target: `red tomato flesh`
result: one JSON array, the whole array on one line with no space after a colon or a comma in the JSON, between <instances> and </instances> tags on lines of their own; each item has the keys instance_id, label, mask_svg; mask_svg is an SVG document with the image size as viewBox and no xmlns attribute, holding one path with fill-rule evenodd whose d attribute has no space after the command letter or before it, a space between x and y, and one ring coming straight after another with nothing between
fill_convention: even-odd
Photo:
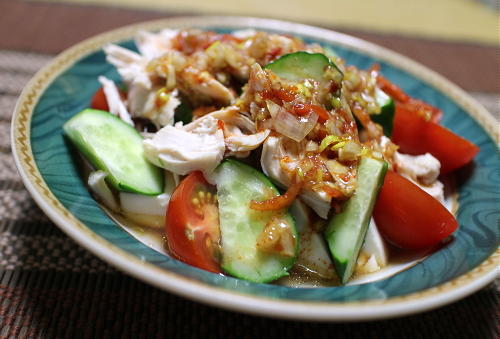
<instances>
[{"instance_id":1,"label":"red tomato flesh","mask_svg":"<svg viewBox=\"0 0 500 339\"><path fill-rule=\"evenodd\" d=\"M479 151L479 147L465 139L455 134L449 130L435 123L429 122L426 129L425 138L428 144L429 152L441 162L441 173L447 173L463 166L471 161Z\"/></svg>"},{"instance_id":2,"label":"red tomato flesh","mask_svg":"<svg viewBox=\"0 0 500 339\"><path fill-rule=\"evenodd\" d=\"M109 107L102 87L95 92L95 93L92 99L91 104L91 108L106 111L110 112L109 111Z\"/></svg>"},{"instance_id":3,"label":"red tomato flesh","mask_svg":"<svg viewBox=\"0 0 500 339\"><path fill-rule=\"evenodd\" d=\"M397 105L406 109L414 112L420 116L425 118L435 123L440 123L443 113L441 110L418 99L411 98L406 102L403 103L398 101Z\"/></svg>"},{"instance_id":4,"label":"red tomato flesh","mask_svg":"<svg viewBox=\"0 0 500 339\"><path fill-rule=\"evenodd\" d=\"M197 171L188 175L173 192L167 211L166 220L166 237L171 254L180 260L188 264L211 272L220 273L220 266L218 262L220 237L219 218L215 187L208 184L201 172Z\"/></svg>"},{"instance_id":5,"label":"red tomato flesh","mask_svg":"<svg viewBox=\"0 0 500 339\"><path fill-rule=\"evenodd\" d=\"M392 171L388 171L374 208L373 216L379 230L386 240L396 246L405 249L419 249L428 248L436 245L453 233L457 229L458 223L454 217L441 203L404 177Z\"/></svg>"},{"instance_id":6,"label":"red tomato flesh","mask_svg":"<svg viewBox=\"0 0 500 339\"><path fill-rule=\"evenodd\" d=\"M410 110L406 107L400 105L396 105L396 111L394 121L394 127L392 137L393 142L399 146L402 153L413 154L423 154L428 152L438 159L441 163L441 174L447 173L461 167L470 162L479 151L479 147L432 121L427 121L415 112Z\"/></svg>"},{"instance_id":7,"label":"red tomato flesh","mask_svg":"<svg viewBox=\"0 0 500 339\"><path fill-rule=\"evenodd\" d=\"M104 92L103 87L100 87L94 94L93 98L92 98L90 106L91 108L105 111L109 112L109 106L107 102L106 96ZM119 92L121 99L124 100L128 97L125 91L120 89Z\"/></svg>"}]
</instances>

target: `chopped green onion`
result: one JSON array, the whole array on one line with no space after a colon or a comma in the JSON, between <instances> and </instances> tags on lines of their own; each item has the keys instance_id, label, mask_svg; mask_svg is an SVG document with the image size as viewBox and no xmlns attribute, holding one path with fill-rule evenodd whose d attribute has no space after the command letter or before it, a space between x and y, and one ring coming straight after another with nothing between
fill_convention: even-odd
<instances>
[{"instance_id":1,"label":"chopped green onion","mask_svg":"<svg viewBox=\"0 0 500 339\"><path fill-rule=\"evenodd\" d=\"M367 156L370 152L369 148L368 148L365 146L363 146L360 153L360 156Z\"/></svg>"},{"instance_id":2,"label":"chopped green onion","mask_svg":"<svg viewBox=\"0 0 500 339\"><path fill-rule=\"evenodd\" d=\"M334 143L338 142L342 140L339 136L333 135L328 135L322 140L320 145L319 148L319 152L320 152L324 151L327 147Z\"/></svg>"},{"instance_id":3,"label":"chopped green onion","mask_svg":"<svg viewBox=\"0 0 500 339\"><path fill-rule=\"evenodd\" d=\"M331 147L331 150L337 150L341 148L346 145L346 141L341 141Z\"/></svg>"},{"instance_id":4,"label":"chopped green onion","mask_svg":"<svg viewBox=\"0 0 500 339\"><path fill-rule=\"evenodd\" d=\"M332 107L336 108L337 109L341 107L341 100L339 98L335 97L333 97L331 101Z\"/></svg>"},{"instance_id":5,"label":"chopped green onion","mask_svg":"<svg viewBox=\"0 0 500 339\"><path fill-rule=\"evenodd\" d=\"M304 173L302 169L303 168L297 167L296 172L297 170L297 174L300 179L303 179L304 177Z\"/></svg>"},{"instance_id":6,"label":"chopped green onion","mask_svg":"<svg viewBox=\"0 0 500 339\"><path fill-rule=\"evenodd\" d=\"M309 98L313 96L312 95L311 92L307 86L300 83L299 83L295 85L297 86L298 92L304 96L305 98ZM306 83L308 83L307 81Z\"/></svg>"},{"instance_id":7,"label":"chopped green onion","mask_svg":"<svg viewBox=\"0 0 500 339\"><path fill-rule=\"evenodd\" d=\"M216 47L220 45L220 41L218 40L217 40L208 47L207 46L206 52L207 52L211 53L209 52L215 51Z\"/></svg>"}]
</instances>

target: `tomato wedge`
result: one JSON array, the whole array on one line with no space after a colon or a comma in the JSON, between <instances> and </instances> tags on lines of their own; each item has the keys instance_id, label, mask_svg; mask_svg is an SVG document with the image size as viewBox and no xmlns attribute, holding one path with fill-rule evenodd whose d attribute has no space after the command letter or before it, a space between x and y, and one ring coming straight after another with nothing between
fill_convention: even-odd
<instances>
[{"instance_id":1,"label":"tomato wedge","mask_svg":"<svg viewBox=\"0 0 500 339\"><path fill-rule=\"evenodd\" d=\"M396 105L396 109L392 139L400 148L400 152L411 154L419 154L430 153L441 162L441 174L450 172L470 162L479 151L479 147L434 122L425 120L425 119L406 107L400 105Z\"/></svg>"},{"instance_id":2,"label":"tomato wedge","mask_svg":"<svg viewBox=\"0 0 500 339\"><path fill-rule=\"evenodd\" d=\"M394 84L379 74L377 77L377 83L380 88L381 89L398 103L400 107L404 107L409 110L411 110L421 115L428 115L429 119L437 124L441 120L442 114L441 110L427 103L409 96L398 86ZM375 65L371 68L377 71L379 70L379 65Z\"/></svg>"},{"instance_id":3,"label":"tomato wedge","mask_svg":"<svg viewBox=\"0 0 500 339\"><path fill-rule=\"evenodd\" d=\"M425 120L413 112L397 104L396 107L392 137L392 141L398 145L401 152L411 154L422 154L426 152L426 143L424 143L422 137L425 132L427 124Z\"/></svg>"},{"instance_id":4,"label":"tomato wedge","mask_svg":"<svg viewBox=\"0 0 500 339\"><path fill-rule=\"evenodd\" d=\"M95 93L92 99L91 104L91 108L105 111L109 111L109 108L104 91L102 87L100 87Z\"/></svg>"},{"instance_id":5,"label":"tomato wedge","mask_svg":"<svg viewBox=\"0 0 500 339\"><path fill-rule=\"evenodd\" d=\"M92 98L90 106L91 108L105 111L109 112L109 107L103 87L100 87L94 94ZM119 93L122 100L124 100L128 97L125 91L121 89L119 89Z\"/></svg>"},{"instance_id":6,"label":"tomato wedge","mask_svg":"<svg viewBox=\"0 0 500 339\"><path fill-rule=\"evenodd\" d=\"M211 272L220 273L219 259L220 249L219 244L220 240L219 217L215 186L208 184L201 172L197 171L188 175L173 192L167 211L166 220L166 235L169 249L173 256L188 264Z\"/></svg>"},{"instance_id":7,"label":"tomato wedge","mask_svg":"<svg viewBox=\"0 0 500 339\"><path fill-rule=\"evenodd\" d=\"M430 153L438 159L441 163L441 173L447 173L463 166L471 161L479 151L479 147L467 140L455 134L449 130L435 123L429 122L426 129L425 138Z\"/></svg>"},{"instance_id":8,"label":"tomato wedge","mask_svg":"<svg viewBox=\"0 0 500 339\"><path fill-rule=\"evenodd\" d=\"M419 249L428 248L436 245L453 233L457 229L458 223L454 217L441 203L404 177L392 171L388 171L385 178L374 208L373 216L379 230L387 241L398 247L406 249Z\"/></svg>"}]
</instances>

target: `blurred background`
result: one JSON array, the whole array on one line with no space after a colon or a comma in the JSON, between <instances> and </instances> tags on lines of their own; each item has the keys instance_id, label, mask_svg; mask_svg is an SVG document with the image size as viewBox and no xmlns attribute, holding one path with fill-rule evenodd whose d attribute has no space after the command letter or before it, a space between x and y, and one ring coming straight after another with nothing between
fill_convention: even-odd
<instances>
[{"instance_id":1,"label":"blurred background","mask_svg":"<svg viewBox=\"0 0 500 339\"><path fill-rule=\"evenodd\" d=\"M245 1L223 0L38 0L27 1L0 0L0 49L37 52L53 55L92 35L132 23L181 15L234 15L276 18L320 26L346 33L392 49L428 66L470 92L485 93L500 93L499 36L499 0L302 0L259 0ZM485 105L496 115L500 110L497 96L486 96Z\"/></svg>"},{"instance_id":2,"label":"blurred background","mask_svg":"<svg viewBox=\"0 0 500 339\"><path fill-rule=\"evenodd\" d=\"M228 14L277 18L352 29L413 35L418 36L494 44L498 42L498 35L497 26L498 14L495 10L499 3L494 0L371 0L280 0L276 1L262 0L243 1L223 0L66 0L65 3L108 5L140 9L215 14Z\"/></svg>"}]
</instances>

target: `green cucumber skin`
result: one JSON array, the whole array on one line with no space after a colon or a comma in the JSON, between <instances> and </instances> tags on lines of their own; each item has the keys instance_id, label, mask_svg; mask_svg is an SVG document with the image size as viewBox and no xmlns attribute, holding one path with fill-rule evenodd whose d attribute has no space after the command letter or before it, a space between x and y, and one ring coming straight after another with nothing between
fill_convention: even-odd
<instances>
[{"instance_id":1,"label":"green cucumber skin","mask_svg":"<svg viewBox=\"0 0 500 339\"><path fill-rule=\"evenodd\" d=\"M370 117L373 121L379 124L383 127L383 131L386 136L389 137L392 135L395 111L395 104L393 99L384 92L377 88L376 91L376 99L377 103L381 108L380 113L376 114L371 114Z\"/></svg>"},{"instance_id":2,"label":"green cucumber skin","mask_svg":"<svg viewBox=\"0 0 500 339\"><path fill-rule=\"evenodd\" d=\"M142 137L134 128L108 112L91 109L85 109L73 117L64 124L63 129L66 135L76 147L95 168L105 171L109 174L106 179L109 184L118 190L147 195L157 195L163 193L163 176L161 170L148 162L142 154Z\"/></svg>"},{"instance_id":3,"label":"green cucumber skin","mask_svg":"<svg viewBox=\"0 0 500 339\"><path fill-rule=\"evenodd\" d=\"M292 81L301 81L305 79L311 78L317 81L321 81L324 73L327 67L330 66L336 69L339 73L343 75L336 65L326 56L320 53L311 53L303 51L300 51L284 55L272 62L266 65L264 68L269 69L282 78Z\"/></svg>"},{"instance_id":4,"label":"green cucumber skin","mask_svg":"<svg viewBox=\"0 0 500 339\"><path fill-rule=\"evenodd\" d=\"M353 196L345 204L342 212L336 215L331 219L325 232L325 237L332 256L337 274L343 283L347 282L353 273L360 249L367 231L372 212L379 190L383 183L388 166L386 162L377 160L370 158L363 157L358 168L358 188Z\"/></svg>"},{"instance_id":5,"label":"green cucumber skin","mask_svg":"<svg viewBox=\"0 0 500 339\"><path fill-rule=\"evenodd\" d=\"M223 270L232 276L253 282L264 283L273 281L288 274L288 270L294 265L298 252L298 245L299 241L293 217L288 213L279 212L290 227L296 241L295 255L291 257L285 257L280 255L261 252L256 247L257 238L269 220L276 215L276 212L265 212L252 210L249 205L252 199L261 200L265 197L264 192L279 194L276 188L266 176L253 168L236 160L227 159L216 168L215 179L218 193L220 228L221 232L222 258L221 266Z\"/></svg>"}]
</instances>

